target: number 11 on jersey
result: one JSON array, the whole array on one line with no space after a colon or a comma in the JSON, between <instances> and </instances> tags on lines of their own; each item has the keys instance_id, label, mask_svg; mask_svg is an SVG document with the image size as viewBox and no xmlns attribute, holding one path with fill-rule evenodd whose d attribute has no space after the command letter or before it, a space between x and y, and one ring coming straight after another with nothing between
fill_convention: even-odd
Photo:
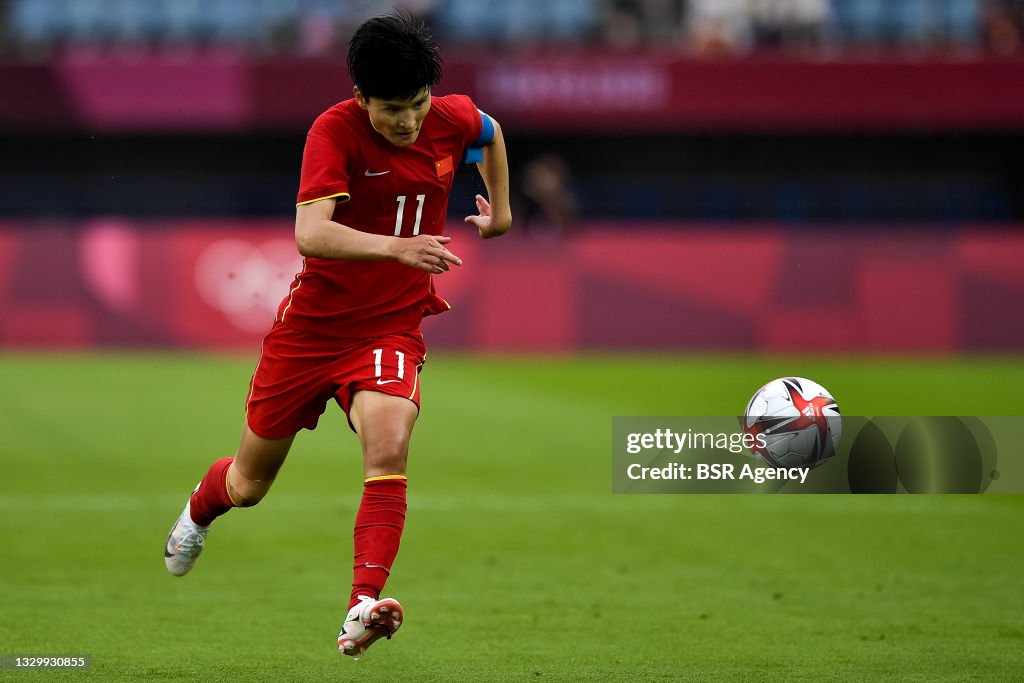
<instances>
[{"instance_id":1,"label":"number 11 on jersey","mask_svg":"<svg viewBox=\"0 0 1024 683\"><path fill-rule=\"evenodd\" d=\"M404 211L407 195L401 195L397 197L397 211L394 236L401 236ZM415 220L412 236L417 236L419 233L425 194L416 195L417 205Z\"/></svg>"}]
</instances>

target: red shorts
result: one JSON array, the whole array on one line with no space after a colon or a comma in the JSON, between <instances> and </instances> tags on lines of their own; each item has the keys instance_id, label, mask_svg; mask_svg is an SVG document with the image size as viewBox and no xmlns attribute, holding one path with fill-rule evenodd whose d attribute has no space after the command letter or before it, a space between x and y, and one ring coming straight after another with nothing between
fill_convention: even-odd
<instances>
[{"instance_id":1,"label":"red shorts","mask_svg":"<svg viewBox=\"0 0 1024 683\"><path fill-rule=\"evenodd\" d=\"M260 359L252 378L246 408L248 426L257 435L266 439L277 439L290 436L302 429L314 429L332 397L348 415L353 395L360 390L375 391L409 399L420 409L419 371L425 361L425 345L420 331L389 335L350 343L297 330L277 321L264 340Z\"/></svg>"}]
</instances>

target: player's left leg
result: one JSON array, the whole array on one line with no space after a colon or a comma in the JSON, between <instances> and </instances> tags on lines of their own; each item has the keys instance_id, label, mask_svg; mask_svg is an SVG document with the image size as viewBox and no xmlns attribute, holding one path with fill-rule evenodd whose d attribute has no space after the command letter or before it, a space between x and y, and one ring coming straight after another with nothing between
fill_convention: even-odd
<instances>
[{"instance_id":1,"label":"player's left leg","mask_svg":"<svg viewBox=\"0 0 1024 683\"><path fill-rule=\"evenodd\" d=\"M338 639L339 651L358 658L378 638L391 636L400 626L404 616L401 605L393 599L379 597L398 551L406 513L406 465L410 439L418 412L417 405L407 398L371 391L359 391L353 396L349 410L349 418L360 439L364 460L364 491L355 522L353 582L348 614Z\"/></svg>"}]
</instances>

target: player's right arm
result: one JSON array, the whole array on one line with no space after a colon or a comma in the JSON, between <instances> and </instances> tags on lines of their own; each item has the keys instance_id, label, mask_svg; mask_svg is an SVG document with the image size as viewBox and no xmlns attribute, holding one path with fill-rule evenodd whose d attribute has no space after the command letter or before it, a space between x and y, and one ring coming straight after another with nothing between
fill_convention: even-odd
<instances>
[{"instance_id":1,"label":"player's right arm","mask_svg":"<svg viewBox=\"0 0 1024 683\"><path fill-rule=\"evenodd\" d=\"M419 235L414 237L404 238L367 233L336 222L332 218L336 204L334 197L297 205L295 232L297 249L302 256L338 260L371 260L394 259L405 265L437 274L449 270L450 264L461 265L461 260L447 249L446 245L452 238L445 236Z\"/></svg>"}]
</instances>

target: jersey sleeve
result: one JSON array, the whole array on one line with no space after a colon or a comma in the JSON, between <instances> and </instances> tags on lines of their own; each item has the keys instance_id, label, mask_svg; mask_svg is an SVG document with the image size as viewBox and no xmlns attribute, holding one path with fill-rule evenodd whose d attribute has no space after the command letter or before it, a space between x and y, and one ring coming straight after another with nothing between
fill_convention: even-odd
<instances>
[{"instance_id":1,"label":"jersey sleeve","mask_svg":"<svg viewBox=\"0 0 1024 683\"><path fill-rule=\"evenodd\" d=\"M322 119L318 119L307 136L302 162L299 190L296 201L297 206L329 198L335 198L340 202L349 200L349 169L352 159L352 155L339 140L337 135L331 135Z\"/></svg>"},{"instance_id":2,"label":"jersey sleeve","mask_svg":"<svg viewBox=\"0 0 1024 683\"><path fill-rule=\"evenodd\" d=\"M458 123L464 134L464 146L468 148L477 145L481 135L483 125L482 120L482 114L470 97L463 95L453 95L449 97L452 115Z\"/></svg>"}]
</instances>

